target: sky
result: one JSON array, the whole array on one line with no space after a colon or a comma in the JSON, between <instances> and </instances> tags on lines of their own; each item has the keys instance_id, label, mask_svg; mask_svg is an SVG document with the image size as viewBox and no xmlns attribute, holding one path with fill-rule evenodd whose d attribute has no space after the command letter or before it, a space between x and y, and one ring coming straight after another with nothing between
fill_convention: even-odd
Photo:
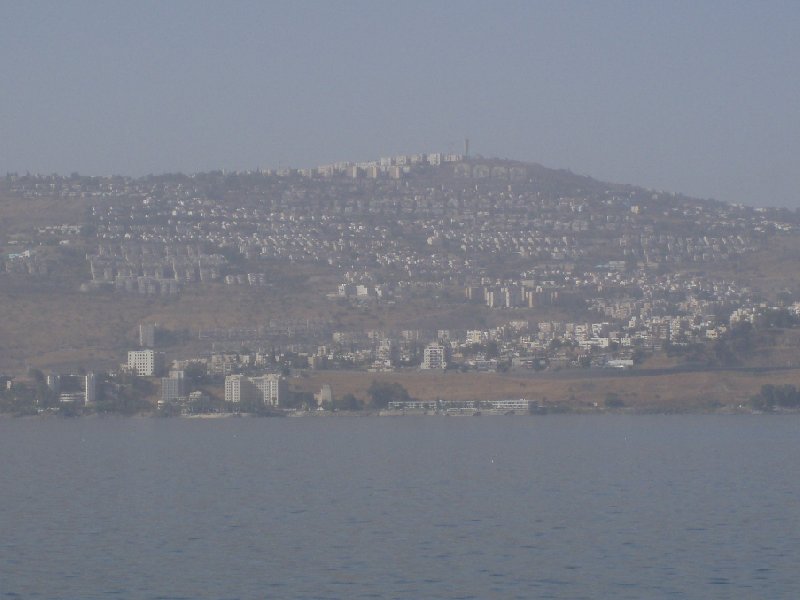
<instances>
[{"instance_id":1,"label":"sky","mask_svg":"<svg viewBox=\"0 0 800 600\"><path fill-rule=\"evenodd\" d=\"M467 136L472 154L535 162L604 180L757 206L800 207L800 2L675 1L586 2L317 1L255 2L47 1L0 0L0 172L146 175L152 173L307 166L416 152L460 152Z\"/></svg>"}]
</instances>

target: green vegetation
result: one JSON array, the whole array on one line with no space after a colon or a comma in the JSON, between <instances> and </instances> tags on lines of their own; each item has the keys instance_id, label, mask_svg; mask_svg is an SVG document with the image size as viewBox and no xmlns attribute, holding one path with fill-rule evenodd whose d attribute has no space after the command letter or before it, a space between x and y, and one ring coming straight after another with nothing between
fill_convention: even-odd
<instances>
[{"instance_id":1,"label":"green vegetation","mask_svg":"<svg viewBox=\"0 0 800 600\"><path fill-rule=\"evenodd\" d=\"M778 408L791 409L795 409L800 408L800 393L794 385L790 384L779 385L767 384L762 386L760 392L751 399L751 406L757 410L772 411Z\"/></svg>"},{"instance_id":2,"label":"green vegetation","mask_svg":"<svg viewBox=\"0 0 800 600\"><path fill-rule=\"evenodd\" d=\"M35 398L35 391L27 386L17 386L12 390L6 390L6 382L10 380L6 377L0 377L0 384L3 384L0 388L0 413L22 416L27 415L37 414L37 410Z\"/></svg>"},{"instance_id":3,"label":"green vegetation","mask_svg":"<svg viewBox=\"0 0 800 600\"><path fill-rule=\"evenodd\" d=\"M370 405L374 408L385 408L389 402L402 401L408 401L411 399L409 394L405 387L396 382L387 382L374 380L367 391L370 399Z\"/></svg>"},{"instance_id":4,"label":"green vegetation","mask_svg":"<svg viewBox=\"0 0 800 600\"><path fill-rule=\"evenodd\" d=\"M342 396L334 399L333 406L336 410L347 411L354 411L361 410L362 405L353 393L347 393Z\"/></svg>"}]
</instances>

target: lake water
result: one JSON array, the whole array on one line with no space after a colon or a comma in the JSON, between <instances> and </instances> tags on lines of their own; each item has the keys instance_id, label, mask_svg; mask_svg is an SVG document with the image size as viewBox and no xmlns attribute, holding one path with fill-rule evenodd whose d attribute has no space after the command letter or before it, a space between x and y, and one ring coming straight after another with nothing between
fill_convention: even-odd
<instances>
[{"instance_id":1,"label":"lake water","mask_svg":"<svg viewBox=\"0 0 800 600\"><path fill-rule=\"evenodd\" d=\"M800 598L800 416L784 416L619 416L324 418L280 419L7 419L0 422L0 598L250 599L255 598Z\"/></svg>"}]
</instances>

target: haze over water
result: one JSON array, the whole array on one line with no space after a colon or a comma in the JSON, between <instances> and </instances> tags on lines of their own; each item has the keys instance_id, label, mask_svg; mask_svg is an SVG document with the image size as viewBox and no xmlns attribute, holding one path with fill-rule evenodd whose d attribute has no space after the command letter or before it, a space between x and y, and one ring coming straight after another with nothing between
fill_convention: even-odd
<instances>
[{"instance_id":1,"label":"haze over water","mask_svg":"<svg viewBox=\"0 0 800 600\"><path fill-rule=\"evenodd\" d=\"M0 543L1 592L8 598L654 598L797 598L800 587L795 558L800 550L800 476L795 458L800 450L798 416L664 416L610 417L481 417L477 418L338 418L189 420L170 419L0 420L0 511L3 533Z\"/></svg>"}]
</instances>

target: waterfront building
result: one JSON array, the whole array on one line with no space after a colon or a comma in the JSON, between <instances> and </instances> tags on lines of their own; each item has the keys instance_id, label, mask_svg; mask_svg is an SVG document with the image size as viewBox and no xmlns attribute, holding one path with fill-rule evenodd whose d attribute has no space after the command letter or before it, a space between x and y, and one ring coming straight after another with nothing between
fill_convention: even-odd
<instances>
[{"instance_id":1,"label":"waterfront building","mask_svg":"<svg viewBox=\"0 0 800 600\"><path fill-rule=\"evenodd\" d=\"M167 403L172 402L179 398L186 396L186 381L184 371L180 370L174 370L169 372L169 377L165 377L161 379L161 403Z\"/></svg>"},{"instance_id":2,"label":"waterfront building","mask_svg":"<svg viewBox=\"0 0 800 600\"><path fill-rule=\"evenodd\" d=\"M285 379L279 375L275 374L269 374L258 377L251 378L251 382L261 393L261 398L266 406L272 406L276 407L286 403L288 391Z\"/></svg>"},{"instance_id":3,"label":"waterfront building","mask_svg":"<svg viewBox=\"0 0 800 600\"><path fill-rule=\"evenodd\" d=\"M254 402L261 399L262 395L261 391L251 382L249 378L243 375L228 375L225 379L225 401L231 403L239 404L243 402Z\"/></svg>"},{"instance_id":4,"label":"waterfront building","mask_svg":"<svg viewBox=\"0 0 800 600\"><path fill-rule=\"evenodd\" d=\"M334 397L333 393L332 388L329 384L323 384L319 392L315 393L315 399L317 406L321 406L328 405L332 404Z\"/></svg>"},{"instance_id":5,"label":"waterfront building","mask_svg":"<svg viewBox=\"0 0 800 600\"><path fill-rule=\"evenodd\" d=\"M263 405L276 407L286 403L288 396L288 387L285 379L278 374L270 374L257 377L248 377L244 375L230 375L225 377L225 401L237 404L244 403L263 403Z\"/></svg>"},{"instance_id":6,"label":"waterfront building","mask_svg":"<svg viewBox=\"0 0 800 600\"><path fill-rule=\"evenodd\" d=\"M90 372L84 376L84 404L86 405L93 404L96 400L97 396L96 389L96 375Z\"/></svg>"}]
</instances>

